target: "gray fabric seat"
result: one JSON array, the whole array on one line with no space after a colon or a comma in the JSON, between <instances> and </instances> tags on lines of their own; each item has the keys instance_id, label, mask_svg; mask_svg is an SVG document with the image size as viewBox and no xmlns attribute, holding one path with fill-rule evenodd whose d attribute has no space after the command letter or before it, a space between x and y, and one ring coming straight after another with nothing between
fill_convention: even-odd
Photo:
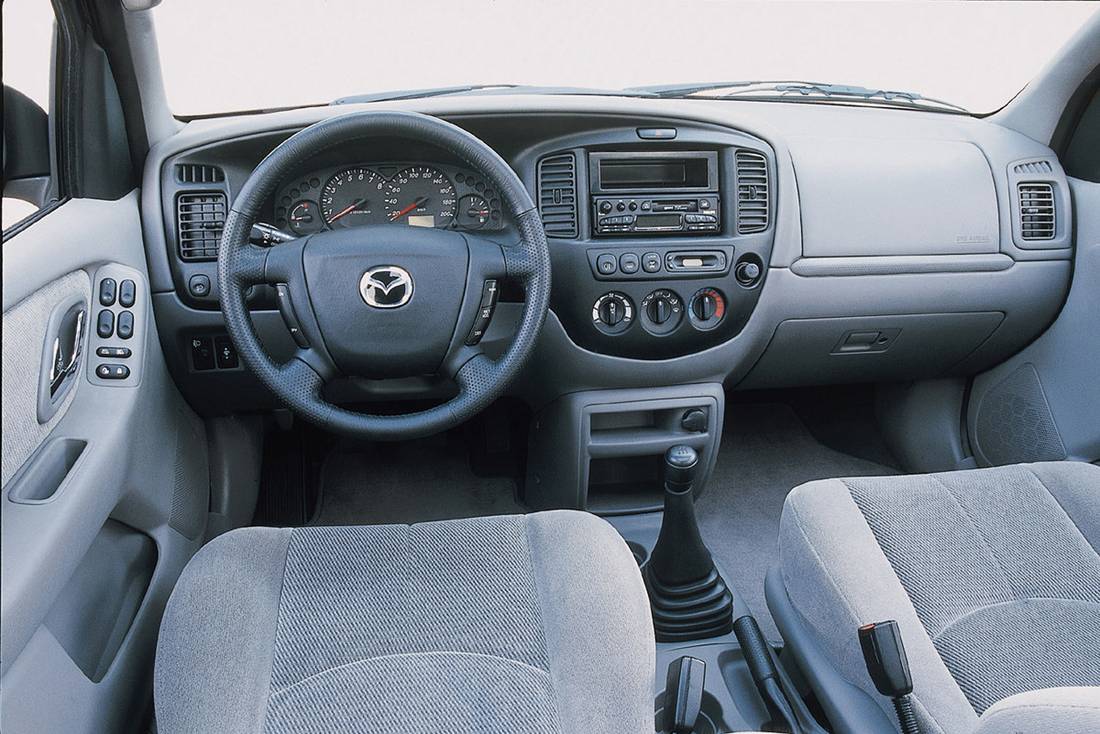
<instances>
[{"instance_id":1,"label":"gray fabric seat","mask_svg":"<svg viewBox=\"0 0 1100 734\"><path fill-rule=\"evenodd\" d=\"M509 732L652 732L655 646L645 590L632 554L608 523L584 512L555 512L438 522L410 526L316 527L293 529L249 528L228 533L205 546L188 565L170 599L162 625L153 679L159 734L190 732Z\"/></svg>"},{"instance_id":2,"label":"gray fabric seat","mask_svg":"<svg viewBox=\"0 0 1100 734\"><path fill-rule=\"evenodd\" d=\"M926 733L1037 732L1035 721L1046 721L1050 731L1100 731L1100 651L1100 467L1064 461L907 477L833 479L803 484L788 496L781 521L779 570L789 601L840 674L889 709L889 703L875 692L864 666L855 631L859 624L886 619L898 619L913 673L915 707Z\"/></svg>"}]
</instances>

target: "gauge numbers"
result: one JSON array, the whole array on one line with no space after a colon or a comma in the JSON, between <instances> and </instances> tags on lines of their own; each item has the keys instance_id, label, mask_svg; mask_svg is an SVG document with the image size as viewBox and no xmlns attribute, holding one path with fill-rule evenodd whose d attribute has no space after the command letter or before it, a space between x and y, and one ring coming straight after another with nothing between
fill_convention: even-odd
<instances>
[{"instance_id":1,"label":"gauge numbers","mask_svg":"<svg viewBox=\"0 0 1100 734\"><path fill-rule=\"evenodd\" d=\"M321 193L320 200L321 213L326 223L332 227L349 227L370 224L386 222L386 202L389 192L389 186L383 177L371 170L363 167L353 167L338 172L327 182Z\"/></svg>"},{"instance_id":2,"label":"gauge numbers","mask_svg":"<svg viewBox=\"0 0 1100 734\"><path fill-rule=\"evenodd\" d=\"M389 184L389 195L386 200L386 216L389 221L417 226L443 228L449 226L455 218L457 199L454 186L446 175L434 167L421 165L414 165L400 171L391 178Z\"/></svg>"}]
</instances>

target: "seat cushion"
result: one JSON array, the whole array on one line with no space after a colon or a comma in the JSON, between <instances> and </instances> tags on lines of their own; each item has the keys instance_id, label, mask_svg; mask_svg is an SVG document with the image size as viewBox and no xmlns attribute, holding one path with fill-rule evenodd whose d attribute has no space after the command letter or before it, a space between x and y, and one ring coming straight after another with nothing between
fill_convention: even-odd
<instances>
[{"instance_id":1,"label":"seat cushion","mask_svg":"<svg viewBox=\"0 0 1100 734\"><path fill-rule=\"evenodd\" d=\"M572 732L576 731L633 732L653 729L654 642L645 591L635 561L623 541L607 523L583 512L560 511L413 525L236 530L211 542L190 562L171 597L161 629L154 679L158 732L183 732Z\"/></svg>"},{"instance_id":2,"label":"seat cushion","mask_svg":"<svg viewBox=\"0 0 1100 734\"><path fill-rule=\"evenodd\" d=\"M787 499L780 530L780 568L789 599L820 640L844 676L889 707L868 679L855 632L858 624L890 618L899 620L913 673L916 709L928 732L971 732L980 714L1003 698L1039 688L1100 685L1100 467L1062 462L904 477L855 478L808 483L795 489Z\"/></svg>"}]
</instances>

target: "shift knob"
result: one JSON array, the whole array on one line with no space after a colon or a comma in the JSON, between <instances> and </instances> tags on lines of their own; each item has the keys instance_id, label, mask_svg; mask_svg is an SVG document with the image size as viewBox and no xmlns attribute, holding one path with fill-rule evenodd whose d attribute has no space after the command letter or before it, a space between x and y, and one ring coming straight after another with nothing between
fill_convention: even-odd
<instances>
[{"instance_id":1,"label":"shift knob","mask_svg":"<svg viewBox=\"0 0 1100 734\"><path fill-rule=\"evenodd\" d=\"M691 492L698 463L698 455L694 449L686 445L677 445L668 449L665 455L664 482L666 491L677 493Z\"/></svg>"}]
</instances>

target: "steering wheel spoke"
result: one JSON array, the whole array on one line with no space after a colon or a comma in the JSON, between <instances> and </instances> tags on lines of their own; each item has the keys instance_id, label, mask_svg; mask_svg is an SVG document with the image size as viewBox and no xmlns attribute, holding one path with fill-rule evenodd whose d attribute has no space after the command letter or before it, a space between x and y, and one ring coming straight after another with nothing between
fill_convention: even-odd
<instances>
[{"instance_id":1,"label":"steering wheel spoke","mask_svg":"<svg viewBox=\"0 0 1100 734\"><path fill-rule=\"evenodd\" d=\"M303 251L308 238L298 238L266 248L259 248L266 250L265 266L262 276L262 282L273 285L291 283L301 279Z\"/></svg>"}]
</instances>

